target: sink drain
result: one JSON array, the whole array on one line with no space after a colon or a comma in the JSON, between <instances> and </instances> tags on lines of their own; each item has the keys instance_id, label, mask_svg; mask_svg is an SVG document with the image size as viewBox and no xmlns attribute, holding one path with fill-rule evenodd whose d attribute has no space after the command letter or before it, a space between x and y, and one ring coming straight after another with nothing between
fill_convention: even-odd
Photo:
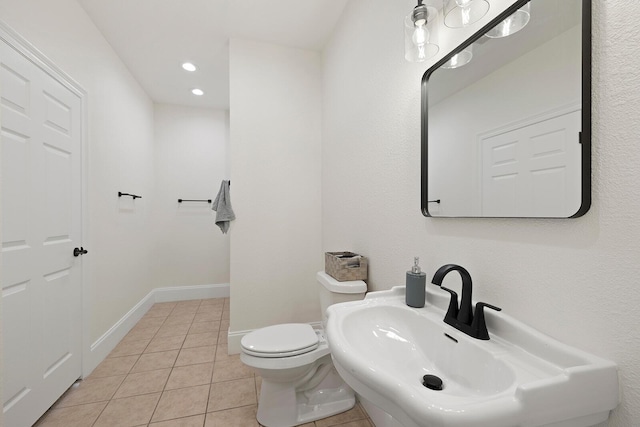
<instances>
[{"instance_id":1,"label":"sink drain","mask_svg":"<svg viewBox=\"0 0 640 427\"><path fill-rule=\"evenodd\" d=\"M429 389L439 391L443 389L443 381L437 376L428 374L423 376L423 385Z\"/></svg>"}]
</instances>

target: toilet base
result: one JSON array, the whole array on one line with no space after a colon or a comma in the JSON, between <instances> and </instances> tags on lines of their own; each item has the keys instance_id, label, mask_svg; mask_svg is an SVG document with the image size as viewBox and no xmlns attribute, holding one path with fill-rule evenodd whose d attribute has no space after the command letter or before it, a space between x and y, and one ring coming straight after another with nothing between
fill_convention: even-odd
<instances>
[{"instance_id":1,"label":"toilet base","mask_svg":"<svg viewBox=\"0 0 640 427\"><path fill-rule=\"evenodd\" d=\"M297 388L289 384L269 381L263 377L258 405L257 419L264 427L291 427L328 417L351 409L355 404L355 396L353 391L340 377L331 363L320 368L315 375L322 378L316 386L306 389L302 386ZM305 384L312 384L318 381L311 380Z\"/></svg>"}]
</instances>

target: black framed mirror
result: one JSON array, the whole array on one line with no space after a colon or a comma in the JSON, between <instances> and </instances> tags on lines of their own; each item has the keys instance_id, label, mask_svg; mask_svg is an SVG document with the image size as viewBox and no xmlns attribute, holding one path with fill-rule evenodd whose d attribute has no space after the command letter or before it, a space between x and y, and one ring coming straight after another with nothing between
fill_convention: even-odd
<instances>
[{"instance_id":1,"label":"black framed mirror","mask_svg":"<svg viewBox=\"0 0 640 427\"><path fill-rule=\"evenodd\" d=\"M431 217L572 218L584 215L591 205L591 0L520 0L425 72L422 81L422 105L421 204L423 215ZM505 25L522 12L527 12L527 25L504 38Z\"/></svg>"}]
</instances>

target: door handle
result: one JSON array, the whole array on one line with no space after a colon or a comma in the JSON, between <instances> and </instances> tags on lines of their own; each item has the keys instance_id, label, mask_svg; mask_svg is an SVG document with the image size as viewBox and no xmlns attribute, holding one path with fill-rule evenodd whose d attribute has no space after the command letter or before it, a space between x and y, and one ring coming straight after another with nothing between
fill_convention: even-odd
<instances>
[{"instance_id":1,"label":"door handle","mask_svg":"<svg viewBox=\"0 0 640 427\"><path fill-rule=\"evenodd\" d=\"M88 253L89 252L82 247L78 248L76 248L78 247L74 248L73 253L74 257L77 257L84 254Z\"/></svg>"}]
</instances>

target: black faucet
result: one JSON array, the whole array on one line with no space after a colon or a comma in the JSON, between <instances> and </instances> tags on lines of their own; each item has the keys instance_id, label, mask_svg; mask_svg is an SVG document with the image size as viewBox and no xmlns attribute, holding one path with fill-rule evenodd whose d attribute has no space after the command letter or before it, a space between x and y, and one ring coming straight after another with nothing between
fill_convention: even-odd
<instances>
[{"instance_id":1,"label":"black faucet","mask_svg":"<svg viewBox=\"0 0 640 427\"><path fill-rule=\"evenodd\" d=\"M470 336L477 339L488 340L489 336L485 322L484 311L485 307L501 312L501 308L486 303L480 302L476 304L475 314L473 313L472 304L472 280L468 271L464 268L458 265L452 264L448 264L439 268L433 276L432 283L439 286L444 290L450 293L451 297L448 309L444 318L444 322L452 326ZM441 285L444 278L450 271L458 271L462 279L462 295L460 306L458 306L458 296L456 292Z\"/></svg>"}]
</instances>

